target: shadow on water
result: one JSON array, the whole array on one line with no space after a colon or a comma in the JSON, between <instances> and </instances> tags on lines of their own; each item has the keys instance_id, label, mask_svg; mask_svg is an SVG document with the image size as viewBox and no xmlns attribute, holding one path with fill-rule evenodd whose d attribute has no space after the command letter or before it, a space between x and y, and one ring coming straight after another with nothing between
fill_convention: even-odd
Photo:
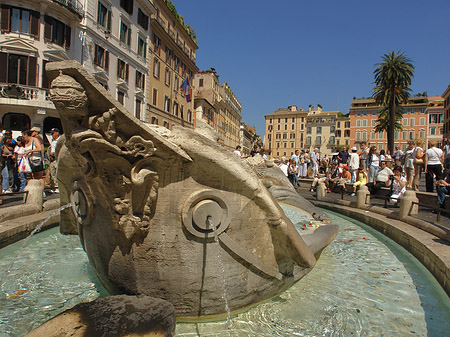
<instances>
[{"instance_id":1,"label":"shadow on water","mask_svg":"<svg viewBox=\"0 0 450 337\"><path fill-rule=\"evenodd\" d=\"M388 247L395 256L404 266L406 270L411 277L416 288L425 316L425 321L427 326L428 336L443 336L449 333L446 329L450 323L450 302L448 297L444 290L430 272L420 261L404 248L391 239L371 227L349 217L332 212L327 211L325 212L333 214L337 217L340 217L360 227L372 235L382 243ZM437 241L448 246L448 242L442 242L442 240L435 240Z\"/></svg>"}]
</instances>

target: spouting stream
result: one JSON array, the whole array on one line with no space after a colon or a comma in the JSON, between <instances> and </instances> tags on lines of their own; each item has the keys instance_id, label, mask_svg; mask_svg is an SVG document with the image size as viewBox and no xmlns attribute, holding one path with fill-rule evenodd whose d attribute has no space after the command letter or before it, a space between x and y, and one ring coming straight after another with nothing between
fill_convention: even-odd
<instances>
[{"instance_id":1,"label":"spouting stream","mask_svg":"<svg viewBox=\"0 0 450 337\"><path fill-rule=\"evenodd\" d=\"M232 328L231 313L230 308L228 302L227 288L226 284L225 271L224 264L222 259L220 245L218 237L217 228L217 227L212 221L210 216L208 216L206 222L207 220L207 223L212 229L214 233L214 240L216 244L217 252L217 257L220 265L222 282L223 290L223 294L222 298L224 299L225 303L225 309L227 313L227 321L226 326L227 330Z\"/></svg>"},{"instance_id":2,"label":"spouting stream","mask_svg":"<svg viewBox=\"0 0 450 337\"><path fill-rule=\"evenodd\" d=\"M17 251L14 256L14 257L0 281L0 291L4 294L2 294L4 297L5 292L4 288L3 290L4 283L6 279L13 269L14 267L15 262L21 252L33 235L39 232L44 224L50 220L53 216L59 213L63 210L72 206L72 203L67 203L69 204L64 205L52 212L43 220L39 223L36 227L23 241L21 247Z\"/></svg>"}]
</instances>

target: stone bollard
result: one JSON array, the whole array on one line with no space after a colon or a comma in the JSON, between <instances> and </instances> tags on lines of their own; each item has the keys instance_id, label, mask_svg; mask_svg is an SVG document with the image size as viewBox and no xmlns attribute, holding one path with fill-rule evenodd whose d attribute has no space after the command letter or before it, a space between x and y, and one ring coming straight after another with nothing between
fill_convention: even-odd
<instances>
[{"instance_id":1,"label":"stone bollard","mask_svg":"<svg viewBox=\"0 0 450 337\"><path fill-rule=\"evenodd\" d=\"M326 187L324 182L319 182L316 189L316 199L319 200L324 200L327 192L326 191Z\"/></svg>"},{"instance_id":2,"label":"stone bollard","mask_svg":"<svg viewBox=\"0 0 450 337\"><path fill-rule=\"evenodd\" d=\"M27 200L26 199L26 204L41 211L43 208L43 189L41 184L39 180L35 179L32 179L28 181L27 185L24 190L29 192L28 193Z\"/></svg>"},{"instance_id":3,"label":"stone bollard","mask_svg":"<svg viewBox=\"0 0 450 337\"><path fill-rule=\"evenodd\" d=\"M406 191L400 201L399 216L400 219L404 219L406 216L411 215L417 215L418 213L418 201L419 201L414 190L406 190Z\"/></svg>"},{"instance_id":4,"label":"stone bollard","mask_svg":"<svg viewBox=\"0 0 450 337\"><path fill-rule=\"evenodd\" d=\"M370 204L370 193L368 188L366 185L362 185L357 192L357 194L356 207L361 209L363 208L367 208Z\"/></svg>"},{"instance_id":5,"label":"stone bollard","mask_svg":"<svg viewBox=\"0 0 450 337\"><path fill-rule=\"evenodd\" d=\"M266 167L273 167L274 165L274 161L273 159L269 159L265 161Z\"/></svg>"}]
</instances>

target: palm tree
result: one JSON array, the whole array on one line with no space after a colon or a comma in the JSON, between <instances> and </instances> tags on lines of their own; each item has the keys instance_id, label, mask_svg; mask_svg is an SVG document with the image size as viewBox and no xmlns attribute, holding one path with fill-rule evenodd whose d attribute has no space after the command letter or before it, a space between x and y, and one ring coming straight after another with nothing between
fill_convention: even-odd
<instances>
[{"instance_id":1,"label":"palm tree","mask_svg":"<svg viewBox=\"0 0 450 337\"><path fill-rule=\"evenodd\" d=\"M402 113L399 105L403 103L407 103L409 96L410 87L414 71L414 67L411 60L399 51L397 54L390 51L382 57L383 62L379 63L374 66L378 67L374 70L375 84L373 91L373 99L382 106L380 116L377 122L377 128L379 125L379 130L387 130L388 149L394 154L394 135L396 124L402 117ZM389 117L381 118L383 113Z\"/></svg>"}]
</instances>

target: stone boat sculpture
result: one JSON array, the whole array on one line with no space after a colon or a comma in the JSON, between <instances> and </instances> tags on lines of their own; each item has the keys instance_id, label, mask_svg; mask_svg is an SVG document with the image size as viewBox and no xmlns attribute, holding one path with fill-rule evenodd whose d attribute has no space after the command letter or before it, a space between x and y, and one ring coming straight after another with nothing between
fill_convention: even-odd
<instances>
[{"instance_id":1,"label":"stone boat sculpture","mask_svg":"<svg viewBox=\"0 0 450 337\"><path fill-rule=\"evenodd\" d=\"M61 213L61 232L65 234L78 234L82 244L103 285L112 294L143 294L168 300L174 305L177 317L188 318L215 316L225 314L224 286L226 290L228 304L232 311L245 309L249 306L275 296L291 286L312 269L320 252L337 234L337 226L325 225L315 240L313 234L306 244L266 186L271 187L276 182L282 190L289 190L285 183L267 172L276 168L266 166L265 174L258 176L259 165L252 167L215 142L187 128L175 128L171 131L165 128L149 126L136 119L119 103L112 98L100 84L74 60L47 64L47 74L51 82L51 98L60 113L65 139L58 147L58 174L62 205L70 202L74 205Z\"/></svg>"}]
</instances>

